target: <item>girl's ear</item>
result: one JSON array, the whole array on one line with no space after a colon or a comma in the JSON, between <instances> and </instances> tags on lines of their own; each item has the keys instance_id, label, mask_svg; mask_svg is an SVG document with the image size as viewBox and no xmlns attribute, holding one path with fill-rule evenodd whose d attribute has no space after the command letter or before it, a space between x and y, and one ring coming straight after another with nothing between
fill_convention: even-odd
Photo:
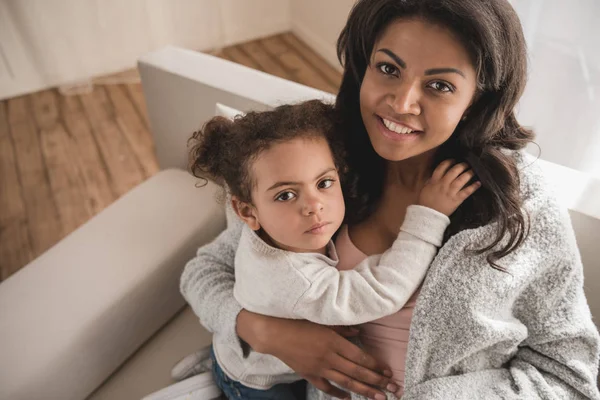
<instances>
[{"instance_id":1,"label":"girl's ear","mask_svg":"<svg viewBox=\"0 0 600 400\"><path fill-rule=\"evenodd\" d=\"M240 219L249 226L252 230L256 231L260 229L260 225L255 207L238 199L236 196L232 196L231 200L231 204L233 209Z\"/></svg>"}]
</instances>

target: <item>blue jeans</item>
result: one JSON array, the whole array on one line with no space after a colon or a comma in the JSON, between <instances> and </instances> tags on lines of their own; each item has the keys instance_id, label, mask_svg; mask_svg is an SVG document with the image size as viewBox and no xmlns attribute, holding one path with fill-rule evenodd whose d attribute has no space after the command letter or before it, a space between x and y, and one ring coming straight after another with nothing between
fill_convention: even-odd
<instances>
[{"instance_id":1,"label":"blue jeans","mask_svg":"<svg viewBox=\"0 0 600 400\"><path fill-rule=\"evenodd\" d=\"M289 384L278 384L266 390L261 390L247 387L239 382L233 380L225 374L217 362L213 351L211 348L212 370L216 384L223 392L227 399L232 400L304 400L306 397L306 382L303 380Z\"/></svg>"}]
</instances>

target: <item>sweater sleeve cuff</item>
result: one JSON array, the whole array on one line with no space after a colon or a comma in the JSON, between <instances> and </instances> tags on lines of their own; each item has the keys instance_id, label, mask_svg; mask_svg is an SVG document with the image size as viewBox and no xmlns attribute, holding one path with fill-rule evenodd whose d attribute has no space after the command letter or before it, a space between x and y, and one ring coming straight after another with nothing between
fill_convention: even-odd
<instances>
[{"instance_id":1,"label":"sweater sleeve cuff","mask_svg":"<svg viewBox=\"0 0 600 400\"><path fill-rule=\"evenodd\" d=\"M427 207L418 205L410 205L407 209L406 215L401 230L438 247L441 247L445 230L450 225L450 219L445 215L437 211Z\"/></svg>"},{"instance_id":2,"label":"sweater sleeve cuff","mask_svg":"<svg viewBox=\"0 0 600 400\"><path fill-rule=\"evenodd\" d=\"M222 333L226 342L233 346L237 346L242 354L247 357L250 351L250 346L238 336L236 327L237 325L237 318L242 309L242 307L232 295L230 300L220 306L220 314L231 316L230 318L224 319L225 323L223 327Z\"/></svg>"}]
</instances>

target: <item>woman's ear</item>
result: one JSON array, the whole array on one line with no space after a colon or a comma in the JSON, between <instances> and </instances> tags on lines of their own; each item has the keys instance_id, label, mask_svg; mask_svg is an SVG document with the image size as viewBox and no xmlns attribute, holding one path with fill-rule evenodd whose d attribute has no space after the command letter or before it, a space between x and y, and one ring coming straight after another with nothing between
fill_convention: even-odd
<instances>
[{"instance_id":1,"label":"woman's ear","mask_svg":"<svg viewBox=\"0 0 600 400\"><path fill-rule=\"evenodd\" d=\"M248 225L251 229L255 231L260 229L260 224L258 220L258 216L256 210L252 205L247 203L240 200L236 196L232 196L231 201L232 207L235 212L242 221Z\"/></svg>"}]
</instances>

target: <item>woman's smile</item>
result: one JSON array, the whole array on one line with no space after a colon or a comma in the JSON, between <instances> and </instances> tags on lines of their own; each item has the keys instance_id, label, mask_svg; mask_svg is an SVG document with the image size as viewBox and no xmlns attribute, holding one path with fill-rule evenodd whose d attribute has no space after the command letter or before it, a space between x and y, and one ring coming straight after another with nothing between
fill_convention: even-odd
<instances>
[{"instance_id":1,"label":"woman's smile","mask_svg":"<svg viewBox=\"0 0 600 400\"><path fill-rule=\"evenodd\" d=\"M402 142L415 140L424 133L423 131L410 128L406 125L402 123L396 122L392 122L391 120L377 116L378 123L378 127L383 136L390 140L397 142Z\"/></svg>"}]
</instances>

